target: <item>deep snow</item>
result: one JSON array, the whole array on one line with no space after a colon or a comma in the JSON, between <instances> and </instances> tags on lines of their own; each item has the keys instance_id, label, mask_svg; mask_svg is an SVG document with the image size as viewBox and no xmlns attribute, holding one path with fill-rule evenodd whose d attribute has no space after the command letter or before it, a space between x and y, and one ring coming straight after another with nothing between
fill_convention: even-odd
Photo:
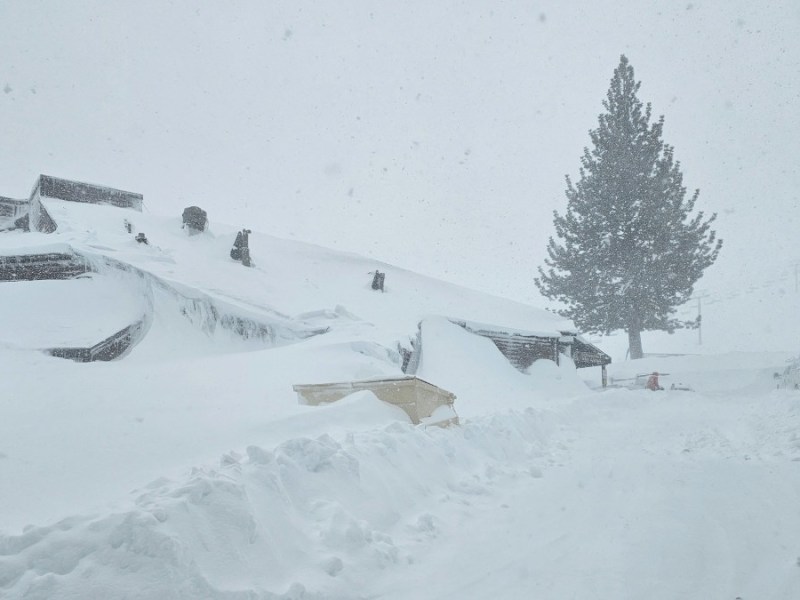
<instances>
[{"instance_id":1,"label":"deep snow","mask_svg":"<svg viewBox=\"0 0 800 600\"><path fill-rule=\"evenodd\" d=\"M13 342L0 344L0 508L0 596L11 598L665 598L798 598L800 587L800 395L776 388L773 376L792 354L767 351L655 358L611 365L612 382L627 386L635 375L658 370L695 391L597 390L600 374L540 360L525 374L514 370L490 342L447 321L452 316L527 330L551 330L565 324L551 314L347 254L254 233L251 240L256 268L247 270L226 256L235 231L218 226L191 238L173 221L113 208L49 203L61 229L55 234L0 235L2 253L63 242L106 266L86 281L2 283L3 304L22 311ZM410 343L420 321L423 350L418 375L455 393L461 427L412 427L405 414L364 392L323 408L299 405L291 384L400 374L396 343ZM33 348L52 334L50 323L24 311L44 301L40 292L64 282L61 307L75 314L74 333L84 335L82 306L114 325L148 312L147 333L123 360L82 364L46 356ZM210 328L203 307L213 306L219 313L264 320L282 334L244 340L221 328ZM122 227L123 216L147 234L152 246L137 245ZM387 271L387 292L369 290L369 270Z\"/></svg>"}]
</instances>

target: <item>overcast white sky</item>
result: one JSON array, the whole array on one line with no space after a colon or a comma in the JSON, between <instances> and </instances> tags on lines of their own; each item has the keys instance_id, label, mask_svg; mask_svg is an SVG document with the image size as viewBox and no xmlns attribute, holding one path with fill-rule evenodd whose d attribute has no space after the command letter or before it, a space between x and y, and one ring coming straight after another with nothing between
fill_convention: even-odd
<instances>
[{"instance_id":1,"label":"overcast white sky","mask_svg":"<svg viewBox=\"0 0 800 600\"><path fill-rule=\"evenodd\" d=\"M223 222L354 251L491 292L540 304L532 279L552 229L552 210L565 208L564 174L575 174L620 54L626 53L643 83L640 96L666 117L665 140L675 146L689 188L701 187L699 209L720 212L717 229L727 245L715 270L700 286L728 285L737 278L756 277L764 259L785 266L800 258L800 173L800 2L739 0L519 2L460 1L226 2L73 0L69 2L1 0L0 5L0 196L25 197L39 172L143 192L148 211L176 215L194 203L206 209L212 222Z\"/></svg>"}]
</instances>

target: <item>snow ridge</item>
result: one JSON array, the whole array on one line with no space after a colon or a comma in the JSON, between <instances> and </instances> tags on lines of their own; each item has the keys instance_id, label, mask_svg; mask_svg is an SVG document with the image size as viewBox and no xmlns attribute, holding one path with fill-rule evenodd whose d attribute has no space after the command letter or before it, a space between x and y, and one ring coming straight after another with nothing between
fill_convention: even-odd
<instances>
[{"instance_id":1,"label":"snow ridge","mask_svg":"<svg viewBox=\"0 0 800 600\"><path fill-rule=\"evenodd\" d=\"M362 598L358 582L376 569L414 561L414 546L437 535L437 518L423 510L432 501L458 506L469 503L469 497L486 494L494 479L505 477L539 477L540 469L531 466L541 454L548 427L545 415L532 409L475 420L458 429L417 428L401 423L361 433L289 440L271 449L249 446L244 456L232 451L222 456L218 467L195 468L181 481L156 480L141 491L128 510L104 516L70 517L50 526L29 528L18 536L0 536L0 589L4 597L38 599L58 597L267 599Z\"/></svg>"}]
</instances>

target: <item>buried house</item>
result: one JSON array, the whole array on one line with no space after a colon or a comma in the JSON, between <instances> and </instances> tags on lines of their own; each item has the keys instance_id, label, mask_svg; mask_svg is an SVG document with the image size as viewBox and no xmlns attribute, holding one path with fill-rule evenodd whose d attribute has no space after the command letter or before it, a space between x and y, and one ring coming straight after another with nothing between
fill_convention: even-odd
<instances>
[{"instance_id":1,"label":"buried house","mask_svg":"<svg viewBox=\"0 0 800 600\"><path fill-rule=\"evenodd\" d=\"M607 365L612 362L611 357L585 339L575 331L561 330L540 330L532 331L479 322L450 318L450 322L463 328L469 333L490 339L500 352L518 371L525 372L536 360L545 359L560 364L563 356L569 358L574 364L576 368L601 367L601 382L604 388L607 383ZM402 358L402 371L407 374L416 374L422 350L421 328L411 345L412 349L399 348Z\"/></svg>"},{"instance_id":2,"label":"buried house","mask_svg":"<svg viewBox=\"0 0 800 600\"><path fill-rule=\"evenodd\" d=\"M577 368L595 367L601 366L605 383L606 366L611 363L611 357L583 338L576 331L540 332L531 332L466 321L450 320L471 333L491 339L500 352L519 370L524 372L536 360L547 359L559 364L562 356L566 356L572 360Z\"/></svg>"},{"instance_id":3,"label":"buried house","mask_svg":"<svg viewBox=\"0 0 800 600\"><path fill-rule=\"evenodd\" d=\"M41 350L53 356L84 362L115 359L123 355L141 335L146 323L138 308L128 315L130 306L107 318L99 318L102 303L93 302L109 286L97 278L76 278L96 271L91 261L67 244L54 243L46 246L23 247L0 251L0 283L13 283L16 289L23 282L43 282L36 289L40 293L21 295L21 303L53 333L43 341L32 338L24 327L10 338L41 344ZM47 210L44 201L51 200L108 205L142 211L142 195L103 186L72 181L40 174L27 200L0 197L0 230L20 230L47 233L54 233L59 228ZM8 329L14 324L5 323L5 335L10 335ZM68 303L74 307L71 312L63 309ZM53 281L64 282L54 287ZM58 322L60 316L65 322Z\"/></svg>"},{"instance_id":4,"label":"buried house","mask_svg":"<svg viewBox=\"0 0 800 600\"><path fill-rule=\"evenodd\" d=\"M142 211L143 195L104 186L73 181L41 174L37 179L28 199L22 201L0 196L0 231L19 229L44 233L54 233L58 226L45 207L45 201L49 200L108 205ZM67 246L38 252L28 251L16 253L4 253L0 257L0 281L25 281L57 279L68 279L92 270L87 261Z\"/></svg>"},{"instance_id":5,"label":"buried house","mask_svg":"<svg viewBox=\"0 0 800 600\"><path fill-rule=\"evenodd\" d=\"M53 233L58 228L41 201L49 199L91 204L101 204L131 209L141 212L143 205L143 196L137 193L125 191L105 186L69 180L41 174L37 179L28 198L20 200L0 196L0 230L21 229L46 233Z\"/></svg>"}]
</instances>

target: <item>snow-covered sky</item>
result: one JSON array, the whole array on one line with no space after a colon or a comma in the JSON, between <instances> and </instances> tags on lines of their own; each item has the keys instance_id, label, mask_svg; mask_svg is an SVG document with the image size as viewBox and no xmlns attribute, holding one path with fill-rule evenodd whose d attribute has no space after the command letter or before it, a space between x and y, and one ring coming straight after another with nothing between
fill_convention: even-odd
<instances>
[{"instance_id":1,"label":"snow-covered sky","mask_svg":"<svg viewBox=\"0 0 800 600\"><path fill-rule=\"evenodd\" d=\"M689 188L701 187L699 209L719 212L717 230L727 243L720 261L700 287L711 288L758 280L765 265L785 274L800 257L797 240L800 139L800 4L795 1L693 0L674 2L645 0L489 2L456 0L392 2L233 1L227 2L73 0L69 2L4 0L0 5L0 195L24 197L40 172L143 192L148 211L176 215L189 204L204 206L213 222L225 222L362 253L415 270L516 299L542 303L531 281L552 231L552 210L564 210L564 174L575 174L620 54L626 53L643 83L640 96L666 117L665 140L675 146Z\"/></svg>"}]
</instances>

